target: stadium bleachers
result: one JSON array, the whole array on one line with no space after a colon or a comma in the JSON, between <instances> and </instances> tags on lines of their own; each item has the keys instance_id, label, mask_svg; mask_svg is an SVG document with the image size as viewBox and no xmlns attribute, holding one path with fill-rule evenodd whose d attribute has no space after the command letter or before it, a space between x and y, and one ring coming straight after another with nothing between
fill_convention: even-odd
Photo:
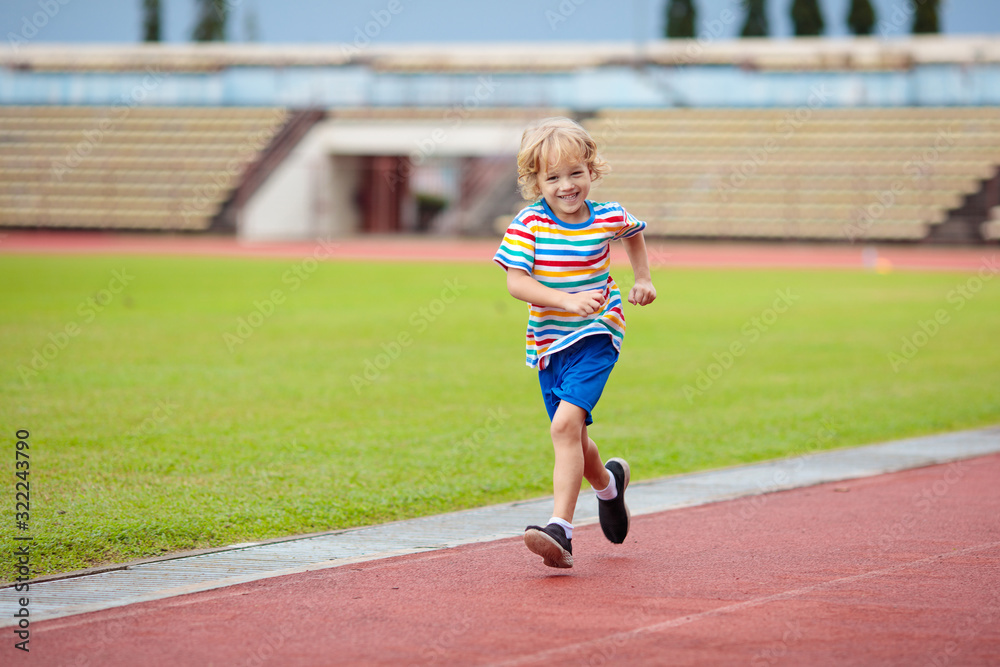
<instances>
[{"instance_id":1,"label":"stadium bleachers","mask_svg":"<svg viewBox=\"0 0 1000 667\"><path fill-rule=\"evenodd\" d=\"M123 107L30 107L0 106L0 226L180 230L207 230L246 171L286 123L289 113L282 108Z\"/></svg>"},{"instance_id":2,"label":"stadium bleachers","mask_svg":"<svg viewBox=\"0 0 1000 667\"><path fill-rule=\"evenodd\" d=\"M924 240L955 219L954 212L997 175L1000 162L1000 108L907 108L801 109L709 109L605 110L585 122L613 169L594 190L593 198L623 201L634 215L649 222L649 234L677 237L779 238L855 240ZM995 233L996 225L982 225L982 236Z\"/></svg>"},{"instance_id":3,"label":"stadium bleachers","mask_svg":"<svg viewBox=\"0 0 1000 667\"><path fill-rule=\"evenodd\" d=\"M621 200L633 214L649 223L649 235L669 237L919 241L926 240L994 241L1000 239L1000 207L982 193L996 191L1000 161L1000 109L987 107L800 109L605 109L584 121L613 169L594 189L592 198ZM277 133L290 126L294 112L281 108L0 106L0 226L172 230L207 230L221 221L220 211ZM331 121L439 121L449 109L341 108L325 112ZM465 109L465 119L483 122L521 120L540 114L522 108ZM950 227L974 232L939 234ZM510 221L508 216L495 220L497 230ZM981 214L969 204L980 201Z\"/></svg>"}]
</instances>

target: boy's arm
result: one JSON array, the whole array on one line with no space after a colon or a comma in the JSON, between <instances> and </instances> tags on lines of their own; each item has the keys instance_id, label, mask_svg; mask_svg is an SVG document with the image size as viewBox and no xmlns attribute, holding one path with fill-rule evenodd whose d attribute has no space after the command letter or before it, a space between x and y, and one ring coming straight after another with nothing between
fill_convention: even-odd
<instances>
[{"instance_id":1,"label":"boy's arm","mask_svg":"<svg viewBox=\"0 0 1000 667\"><path fill-rule=\"evenodd\" d=\"M622 240L633 270L635 281L629 293L628 301L634 305L648 305L656 299L656 291L652 283L647 252L643 236L641 232Z\"/></svg>"},{"instance_id":2,"label":"boy's arm","mask_svg":"<svg viewBox=\"0 0 1000 667\"><path fill-rule=\"evenodd\" d=\"M603 293L600 289L574 293L569 293L545 286L532 277L525 270L514 268L507 268L507 287L510 294L520 300L539 306L553 308L568 311L581 316L593 314L598 311L603 304Z\"/></svg>"}]
</instances>

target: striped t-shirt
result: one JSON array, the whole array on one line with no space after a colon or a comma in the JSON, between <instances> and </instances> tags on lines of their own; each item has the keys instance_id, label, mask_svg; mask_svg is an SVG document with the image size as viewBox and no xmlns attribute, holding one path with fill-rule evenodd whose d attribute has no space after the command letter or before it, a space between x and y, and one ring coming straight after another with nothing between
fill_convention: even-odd
<instances>
[{"instance_id":1,"label":"striped t-shirt","mask_svg":"<svg viewBox=\"0 0 1000 667\"><path fill-rule=\"evenodd\" d=\"M630 237L642 231L647 224L632 217L618 202L597 203L587 200L591 215L587 221L571 225L558 219L543 198L519 212L507 230L500 246L493 259L506 269L513 268L522 269L543 285L571 293L598 289L604 291L604 303L598 311L588 316L582 316L566 311L529 304L529 317L526 335L526 362L529 367L545 368L545 357L568 347L586 336L598 334L611 334L615 349L619 350L626 330L621 295L610 273L610 241Z\"/></svg>"}]
</instances>

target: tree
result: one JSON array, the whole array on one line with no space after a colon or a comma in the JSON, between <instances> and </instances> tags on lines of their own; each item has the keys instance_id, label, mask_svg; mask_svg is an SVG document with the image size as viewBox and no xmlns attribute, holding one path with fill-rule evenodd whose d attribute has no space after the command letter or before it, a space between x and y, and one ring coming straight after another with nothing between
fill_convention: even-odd
<instances>
[{"instance_id":1,"label":"tree","mask_svg":"<svg viewBox=\"0 0 1000 667\"><path fill-rule=\"evenodd\" d=\"M765 5L765 0L743 0L743 5L747 11L746 19L740 34L743 37L766 37L769 33L769 28Z\"/></svg>"},{"instance_id":2,"label":"tree","mask_svg":"<svg viewBox=\"0 0 1000 667\"><path fill-rule=\"evenodd\" d=\"M855 35L870 35L877 21L875 12L871 4L870 0L852 0L847 19L848 26Z\"/></svg>"},{"instance_id":3,"label":"tree","mask_svg":"<svg viewBox=\"0 0 1000 667\"><path fill-rule=\"evenodd\" d=\"M227 14L227 0L196 0L198 7L198 19L192 34L192 39L203 42L210 41L225 41L225 37Z\"/></svg>"},{"instance_id":4,"label":"tree","mask_svg":"<svg viewBox=\"0 0 1000 667\"><path fill-rule=\"evenodd\" d=\"M143 0L143 40L146 42L157 42L161 41L161 9L159 0Z\"/></svg>"},{"instance_id":5,"label":"tree","mask_svg":"<svg viewBox=\"0 0 1000 667\"><path fill-rule=\"evenodd\" d=\"M791 7L791 17L794 27L795 36L815 36L824 33L824 20L818 4L818 0L793 0Z\"/></svg>"},{"instance_id":6,"label":"tree","mask_svg":"<svg viewBox=\"0 0 1000 667\"><path fill-rule=\"evenodd\" d=\"M693 0L669 0L667 7L666 37L671 38L695 38L697 13Z\"/></svg>"},{"instance_id":7,"label":"tree","mask_svg":"<svg viewBox=\"0 0 1000 667\"><path fill-rule=\"evenodd\" d=\"M940 32L938 6L940 0L911 0L915 10L912 31L913 34L931 34Z\"/></svg>"}]
</instances>

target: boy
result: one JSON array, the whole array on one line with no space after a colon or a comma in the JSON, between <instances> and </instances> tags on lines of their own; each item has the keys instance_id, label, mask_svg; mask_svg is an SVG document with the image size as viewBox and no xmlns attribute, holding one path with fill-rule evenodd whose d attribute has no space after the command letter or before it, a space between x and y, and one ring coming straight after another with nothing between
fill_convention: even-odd
<instances>
[{"instance_id":1,"label":"boy","mask_svg":"<svg viewBox=\"0 0 1000 667\"><path fill-rule=\"evenodd\" d=\"M642 232L647 223L636 220L615 202L597 203L586 200L591 187L609 168L597 153L596 143L580 125L566 118L550 118L524 132L518 157L519 185L525 199L541 199L521 210L509 227L494 260L506 270L509 294L530 304L526 346L528 367L538 367L543 398L551 423L550 433L555 453L553 477L554 512L546 527L527 526L524 544L550 567L572 568L572 520L583 477L598 493L601 529L611 542L621 544L628 533L630 517L623 498L631 473L625 460L614 458L603 465L596 444L587 435L593 411L617 359L625 328L620 291L610 275L610 241L622 239L636 279L628 298L633 305L647 305L655 299Z\"/></svg>"}]
</instances>

